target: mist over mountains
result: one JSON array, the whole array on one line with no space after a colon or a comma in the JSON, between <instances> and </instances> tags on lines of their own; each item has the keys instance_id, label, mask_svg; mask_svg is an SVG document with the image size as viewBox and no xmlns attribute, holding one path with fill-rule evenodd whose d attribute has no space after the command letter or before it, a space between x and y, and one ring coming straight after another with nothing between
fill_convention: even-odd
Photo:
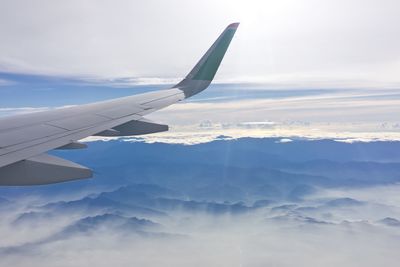
<instances>
[{"instance_id":1,"label":"mist over mountains","mask_svg":"<svg viewBox=\"0 0 400 267\"><path fill-rule=\"evenodd\" d=\"M43 266L66 266L72 262L78 267L91 263L106 267L108 260L122 264L143 264L147 266L158 266L162 261L175 266L203 263L212 266L235 266L234 259L248 266L277 262L282 266L292 266L296 259L307 265L311 263L310 253L317 252L330 257L320 262L329 267L339 263L344 266L354 266L358 253L345 253L344 249L353 250L356 246L362 251L385 251L391 255L388 266L398 258L394 253L400 244L400 199L393 197L400 192L400 142L347 143L328 140L319 140L268 138L260 139L244 138L236 140L223 140L191 146L159 143L151 144L123 141L91 142L88 150L76 151L57 151L53 153L96 169L96 173L93 179L46 186L1 188L0 231L4 237L0 244L0 255L5 259L0 265L25 266L29 260L39 263L41 255L47 256ZM382 258L379 253L370 253L364 266L371 266ZM346 244L333 258L328 247L341 243ZM277 252L287 243L285 252L295 256L289 261ZM376 243L365 243L365 238L376 238ZM58 254L62 261L56 260ZM299 255L294 251L303 251Z\"/></svg>"},{"instance_id":2,"label":"mist over mountains","mask_svg":"<svg viewBox=\"0 0 400 267\"><path fill-rule=\"evenodd\" d=\"M124 186L140 184L144 192L193 200L218 201L253 201L261 199L287 200L298 197L303 193L311 193L313 188L320 187L360 186L390 184L400 181L400 142L365 142L348 143L326 140L298 140L282 143L280 138L265 138L261 139L243 138L236 140L224 140L191 146L159 143L149 144L138 142L112 141L106 142L90 142L90 149L78 151L53 151L57 155L75 161L92 168L96 171L93 179L47 186L11 188L0 189L3 196L36 192L50 196L64 192L76 194L88 190L99 193Z\"/></svg>"}]
</instances>

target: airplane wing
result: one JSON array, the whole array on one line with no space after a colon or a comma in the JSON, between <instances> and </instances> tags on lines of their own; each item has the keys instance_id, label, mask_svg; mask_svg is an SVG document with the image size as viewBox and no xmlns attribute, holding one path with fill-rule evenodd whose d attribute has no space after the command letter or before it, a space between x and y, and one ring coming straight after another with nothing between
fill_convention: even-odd
<instances>
[{"instance_id":1,"label":"airplane wing","mask_svg":"<svg viewBox=\"0 0 400 267\"><path fill-rule=\"evenodd\" d=\"M0 185L34 185L55 183L92 177L92 171L85 167L58 157L46 154L47 151L54 149L69 149L86 148L85 144L77 142L87 136L126 136L139 135L167 131L169 126L149 121L143 117L148 114L183 100L204 90L212 81L239 24L233 23L228 26L185 78L172 88L105 101L35 113L0 118Z\"/></svg>"}]
</instances>

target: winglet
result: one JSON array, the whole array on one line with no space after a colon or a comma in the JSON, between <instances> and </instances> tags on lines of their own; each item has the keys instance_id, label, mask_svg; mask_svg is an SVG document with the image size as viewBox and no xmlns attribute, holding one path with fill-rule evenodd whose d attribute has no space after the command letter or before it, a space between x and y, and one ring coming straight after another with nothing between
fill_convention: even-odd
<instances>
[{"instance_id":1,"label":"winglet","mask_svg":"<svg viewBox=\"0 0 400 267\"><path fill-rule=\"evenodd\" d=\"M240 23L236 22L238 23L231 23L230 26L229 24L227 28L230 28L237 29Z\"/></svg>"},{"instance_id":2,"label":"winglet","mask_svg":"<svg viewBox=\"0 0 400 267\"><path fill-rule=\"evenodd\" d=\"M181 82L174 86L174 88L178 88L184 91L186 98L198 93L208 87L215 75L225 54L236 31L240 23L232 23L226 27L226 28L214 43L190 72Z\"/></svg>"}]
</instances>

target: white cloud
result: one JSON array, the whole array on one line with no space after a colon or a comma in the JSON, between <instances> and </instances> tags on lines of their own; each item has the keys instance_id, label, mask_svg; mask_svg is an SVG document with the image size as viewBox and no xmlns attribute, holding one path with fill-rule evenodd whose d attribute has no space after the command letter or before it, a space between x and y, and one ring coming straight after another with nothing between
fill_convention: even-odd
<instances>
[{"instance_id":1,"label":"white cloud","mask_svg":"<svg viewBox=\"0 0 400 267\"><path fill-rule=\"evenodd\" d=\"M293 140L288 138L283 138L279 140L279 143L288 143L293 142Z\"/></svg>"},{"instance_id":2,"label":"white cloud","mask_svg":"<svg viewBox=\"0 0 400 267\"><path fill-rule=\"evenodd\" d=\"M4 116L8 116L22 114L33 113L37 112L46 111L53 109L57 109L71 107L75 106L73 105L64 105L66 106L55 107L57 108L49 107L13 107L5 108L7 107L1 108L0 109L0 117Z\"/></svg>"},{"instance_id":3,"label":"white cloud","mask_svg":"<svg viewBox=\"0 0 400 267\"><path fill-rule=\"evenodd\" d=\"M2 38L0 45L0 70L9 71L105 78L122 77L152 77L175 78L184 76L228 23L238 20L242 23L217 78L226 81L236 81L259 82L298 87L349 87L372 86L398 87L400 83L398 72L400 61L399 2L395 0L372 0L334 1L300 0L266 1L262 0L240 1L193 1L136 1L120 0L116 2L98 1L56 1L42 0L28 3L18 0L7 0L0 3L0 34Z\"/></svg>"},{"instance_id":4,"label":"white cloud","mask_svg":"<svg viewBox=\"0 0 400 267\"><path fill-rule=\"evenodd\" d=\"M20 114L31 113L49 110L51 108L45 107L19 107L17 108L0 108L0 117L3 116Z\"/></svg>"},{"instance_id":5,"label":"white cloud","mask_svg":"<svg viewBox=\"0 0 400 267\"><path fill-rule=\"evenodd\" d=\"M7 80L3 79L0 79L0 86L6 86L14 84L14 82L12 81Z\"/></svg>"},{"instance_id":6,"label":"white cloud","mask_svg":"<svg viewBox=\"0 0 400 267\"><path fill-rule=\"evenodd\" d=\"M329 91L318 95L259 99L250 99L222 102L189 102L173 105L162 111L154 113L147 116L154 121L167 124L171 127L169 132L139 137L139 140L149 142L162 142L191 144L207 142L214 140L219 136L227 136L231 138L252 137L289 137L323 138L336 139L342 142L388 140L400 140L400 122L397 115L400 111L400 101L395 90L340 90L335 92Z\"/></svg>"},{"instance_id":7,"label":"white cloud","mask_svg":"<svg viewBox=\"0 0 400 267\"><path fill-rule=\"evenodd\" d=\"M245 137L261 138L266 137L298 137L315 139L324 138L335 139L341 142L348 142L386 140L400 140L400 121L397 115L400 111L400 99L396 90L329 90L314 94L299 96L266 97L262 99L244 99L225 101L221 102L208 99L195 102L186 102L173 105L163 110L150 114L146 117L156 122L170 125L170 132L160 133L132 138L122 138L126 141L163 142L170 143L195 144L213 141L223 136L234 139ZM0 108L0 116L48 110L48 107L35 108L29 107L19 108ZM83 141L112 140L116 138L89 137Z\"/></svg>"}]
</instances>

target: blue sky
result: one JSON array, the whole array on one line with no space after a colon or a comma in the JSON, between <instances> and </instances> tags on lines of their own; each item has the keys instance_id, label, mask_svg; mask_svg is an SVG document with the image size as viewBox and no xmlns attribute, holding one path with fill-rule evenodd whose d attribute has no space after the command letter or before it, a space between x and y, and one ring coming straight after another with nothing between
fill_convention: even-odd
<instances>
[{"instance_id":1,"label":"blue sky","mask_svg":"<svg viewBox=\"0 0 400 267\"><path fill-rule=\"evenodd\" d=\"M125 96L146 91L160 89L160 86L137 86L124 87L113 86L106 83L94 83L83 81L79 79L53 76L33 75L13 73L0 73L0 79L6 80L10 83L0 86L1 104L2 107L56 107L65 105L80 104Z\"/></svg>"}]
</instances>

